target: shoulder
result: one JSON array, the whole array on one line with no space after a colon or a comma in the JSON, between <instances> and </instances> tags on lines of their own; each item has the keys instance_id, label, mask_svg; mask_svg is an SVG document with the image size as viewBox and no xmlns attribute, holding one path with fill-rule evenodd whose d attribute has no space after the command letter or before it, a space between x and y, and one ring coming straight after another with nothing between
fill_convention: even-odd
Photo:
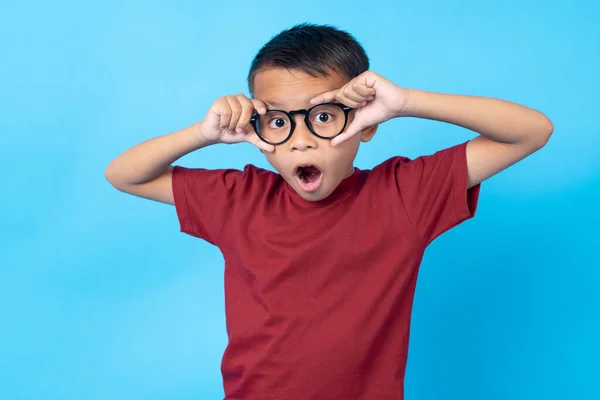
<instances>
[{"instance_id":1,"label":"shoulder","mask_svg":"<svg viewBox=\"0 0 600 400\"><path fill-rule=\"evenodd\" d=\"M467 142L442 149L429 154L420 155L413 158L401 155L392 157L384 161L373 169L378 171L389 176L393 176L400 181L406 181L421 180L425 176L435 173L442 174L450 172L451 169L464 164Z\"/></svg>"},{"instance_id":2,"label":"shoulder","mask_svg":"<svg viewBox=\"0 0 600 400\"><path fill-rule=\"evenodd\" d=\"M249 178L268 181L273 180L277 180L281 178L280 175L272 171L256 166L252 164L248 164L244 166L243 171L241 171L242 174Z\"/></svg>"},{"instance_id":3,"label":"shoulder","mask_svg":"<svg viewBox=\"0 0 600 400\"><path fill-rule=\"evenodd\" d=\"M278 174L268 170L250 164L246 164L242 170L234 168L214 169L199 168L195 167L174 166L173 171L174 174L191 177L221 177L233 180L256 179L277 179Z\"/></svg>"},{"instance_id":4,"label":"shoulder","mask_svg":"<svg viewBox=\"0 0 600 400\"><path fill-rule=\"evenodd\" d=\"M395 181L397 177L399 170L409 168L414 161L414 160L408 157L404 156L393 156L381 162L375 166L372 170L368 171L369 180L374 181L388 182Z\"/></svg>"},{"instance_id":5,"label":"shoulder","mask_svg":"<svg viewBox=\"0 0 600 400\"><path fill-rule=\"evenodd\" d=\"M284 179L277 173L251 164L244 165L243 171L239 172L238 178L244 186L246 190L251 188L259 191L263 191L272 186L279 186Z\"/></svg>"},{"instance_id":6,"label":"shoulder","mask_svg":"<svg viewBox=\"0 0 600 400\"><path fill-rule=\"evenodd\" d=\"M242 170L233 168L221 169L191 168L176 165L173 169L173 183L174 187L187 187L190 191L195 192L199 191L204 193L208 190L215 192L223 191L230 192L243 191L247 193L255 189L259 190L269 186L277 184L281 178L280 175L268 170L255 166L251 164L247 164Z\"/></svg>"}]
</instances>

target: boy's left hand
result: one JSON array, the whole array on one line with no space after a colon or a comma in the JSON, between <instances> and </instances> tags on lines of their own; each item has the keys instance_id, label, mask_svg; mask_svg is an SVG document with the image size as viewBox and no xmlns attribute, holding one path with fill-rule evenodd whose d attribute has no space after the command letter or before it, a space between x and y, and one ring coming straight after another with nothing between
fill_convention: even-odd
<instances>
[{"instance_id":1,"label":"boy's left hand","mask_svg":"<svg viewBox=\"0 0 600 400\"><path fill-rule=\"evenodd\" d=\"M323 93L310 100L311 104L316 104L335 101L356 109L354 118L344 132L333 139L330 144L334 147L350 138L364 129L381 123L398 116L405 115L409 98L409 89L400 87L376 73L371 71L367 71L356 77L339 89Z\"/></svg>"}]
</instances>

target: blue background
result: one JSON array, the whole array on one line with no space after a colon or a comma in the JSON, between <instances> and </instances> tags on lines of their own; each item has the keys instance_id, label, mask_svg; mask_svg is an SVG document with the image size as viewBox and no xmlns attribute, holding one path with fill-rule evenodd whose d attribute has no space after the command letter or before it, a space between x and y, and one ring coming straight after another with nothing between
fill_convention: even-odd
<instances>
[{"instance_id":1,"label":"blue background","mask_svg":"<svg viewBox=\"0 0 600 400\"><path fill-rule=\"evenodd\" d=\"M477 217L437 239L426 253L417 287L406 386L406 399L600 399L600 299L599 222L600 179L598 109L600 54L599 3L580 1L410 1L280 2L114 1L97 2L41 1L3 2L0 8L0 398L6 399L216 399L222 396L220 361L226 342L223 300L222 259L217 248L180 233L174 208L119 193L103 178L106 165L119 153L141 141L185 127L201 119L217 96L247 91L244 81L253 55L272 35L299 22L329 23L351 32L366 47L374 70L400 85L434 91L498 97L529 105L550 116L556 131L546 148L483 184ZM355 165L368 169L392 155L425 155L473 137L471 132L438 122L405 118L384 123L373 141L362 147ZM269 167L261 154L249 144L210 147L180 159L180 165L241 168L247 163Z\"/></svg>"}]
</instances>

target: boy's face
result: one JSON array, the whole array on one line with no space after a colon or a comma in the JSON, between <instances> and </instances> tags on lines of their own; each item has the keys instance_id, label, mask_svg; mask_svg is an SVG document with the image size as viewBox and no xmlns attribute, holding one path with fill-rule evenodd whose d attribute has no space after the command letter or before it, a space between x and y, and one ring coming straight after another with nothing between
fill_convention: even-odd
<instances>
[{"instance_id":1,"label":"boy's face","mask_svg":"<svg viewBox=\"0 0 600 400\"><path fill-rule=\"evenodd\" d=\"M329 139L322 139L312 134L304 122L304 115L294 115L296 126L290 139L284 143L276 146L274 152L263 152L269 162L301 197L310 201L322 200L331 194L340 183L354 172L353 162L357 153L360 141L368 141L374 133L374 128L364 131L333 148ZM268 109L278 109L288 111L311 108L309 101L314 97L325 92L341 88L349 80L334 72L326 77L315 77L300 71L281 68L261 69L254 77L254 98L263 101ZM347 127L352 119L354 113L350 112ZM299 168L308 165L313 167Z\"/></svg>"}]
</instances>

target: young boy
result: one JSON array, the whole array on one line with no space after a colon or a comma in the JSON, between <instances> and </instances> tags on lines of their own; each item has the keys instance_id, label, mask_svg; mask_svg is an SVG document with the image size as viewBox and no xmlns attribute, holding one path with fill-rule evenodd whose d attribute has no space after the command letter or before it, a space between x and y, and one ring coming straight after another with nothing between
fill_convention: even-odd
<instances>
[{"instance_id":1,"label":"young boy","mask_svg":"<svg viewBox=\"0 0 600 400\"><path fill-rule=\"evenodd\" d=\"M215 101L202 121L182 130L141 143L116 158L107 168L106 177L117 189L141 197L175 205L182 231L218 246L225 259L226 323L229 341L223 357L222 370L226 399L326 400L331 399L402 399L412 303L419 266L426 246L440 234L474 216L481 182L545 146L554 128L549 119L537 111L516 104L489 98L439 94L400 87L369 69L369 61L362 47L352 36L333 27L303 24L280 33L264 46L253 61L248 78L251 100L242 94L225 96ZM398 155L369 170L359 170L352 165L361 142L369 142L381 122L400 116L434 119L458 125L479 133L478 138L412 161ZM242 171L194 169L170 166L181 156L209 145L247 141L258 147L278 174L249 165Z\"/></svg>"}]
</instances>

